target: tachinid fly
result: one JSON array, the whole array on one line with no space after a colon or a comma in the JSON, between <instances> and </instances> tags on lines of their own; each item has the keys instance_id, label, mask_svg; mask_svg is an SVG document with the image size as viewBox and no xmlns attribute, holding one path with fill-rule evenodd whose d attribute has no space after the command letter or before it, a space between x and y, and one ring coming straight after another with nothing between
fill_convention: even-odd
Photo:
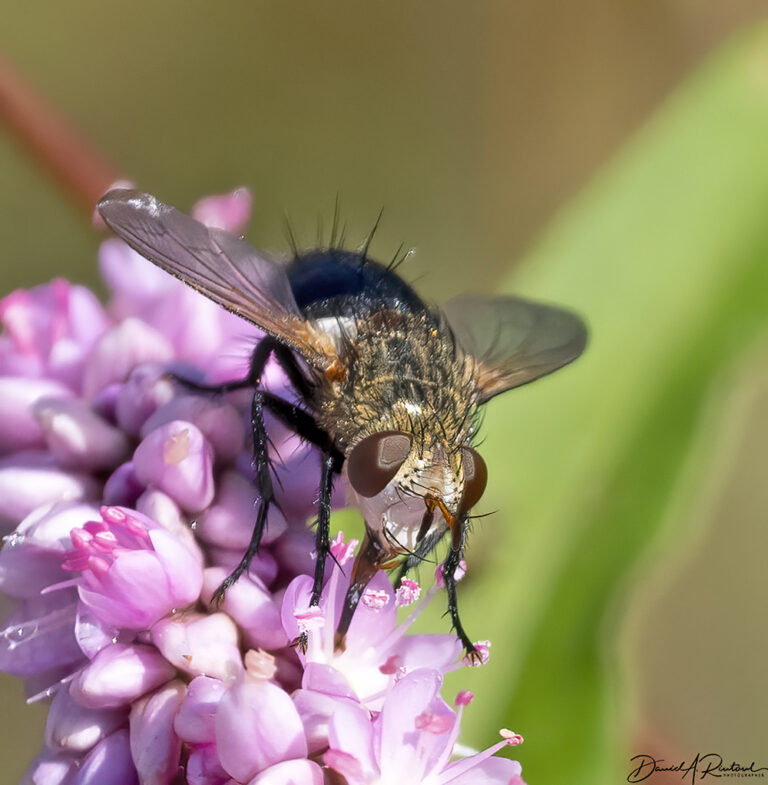
<instances>
[{"instance_id":1,"label":"tachinid fly","mask_svg":"<svg viewBox=\"0 0 768 785\"><path fill-rule=\"evenodd\" d=\"M329 542L330 495L335 476L346 473L352 499L365 515L366 536L357 555L336 635L336 646L342 649L351 618L369 580L379 570L401 564L400 577L427 555L447 533L451 544L442 569L453 627L471 659L478 655L460 622L457 607L455 577L464 546L469 512L483 494L487 475L485 463L472 446L476 437L479 407L499 393L537 379L573 361L584 349L587 334L583 322L571 312L517 298L461 295L438 309L428 306L393 270L367 258L366 253L331 248L299 253L285 265L269 260L241 239L202 224L147 194L122 189L109 192L97 206L103 220L129 245L152 262L227 309L258 326L268 335L254 347L247 378L218 386L183 383L206 393L252 388L253 457L259 496L251 542L239 565L218 589L218 598L242 575L259 547L273 493L263 413L265 409L319 449L322 456L312 605L320 601ZM282 365L302 404L290 403L260 388L261 375L271 355Z\"/></svg>"}]
</instances>

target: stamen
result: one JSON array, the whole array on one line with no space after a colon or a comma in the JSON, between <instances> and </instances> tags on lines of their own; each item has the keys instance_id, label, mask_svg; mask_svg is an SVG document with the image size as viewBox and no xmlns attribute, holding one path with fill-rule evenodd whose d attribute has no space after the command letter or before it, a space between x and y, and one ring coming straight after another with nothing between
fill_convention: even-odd
<instances>
[{"instance_id":1,"label":"stamen","mask_svg":"<svg viewBox=\"0 0 768 785\"><path fill-rule=\"evenodd\" d=\"M391 647L406 634L407 631L414 623L430 602L437 592L437 586L434 584L426 593L419 604L410 612L406 619L393 630L379 645L383 649Z\"/></svg>"},{"instance_id":2,"label":"stamen","mask_svg":"<svg viewBox=\"0 0 768 785\"><path fill-rule=\"evenodd\" d=\"M110 523L117 524L125 522L128 517L124 511L116 507L102 506L100 509L100 513L104 521Z\"/></svg>"},{"instance_id":3,"label":"stamen","mask_svg":"<svg viewBox=\"0 0 768 785\"><path fill-rule=\"evenodd\" d=\"M123 523L130 533L136 536L145 542L149 540L149 533L147 528L143 523L132 516L128 515Z\"/></svg>"},{"instance_id":4,"label":"stamen","mask_svg":"<svg viewBox=\"0 0 768 785\"><path fill-rule=\"evenodd\" d=\"M458 693L455 701L455 705L462 707L470 704L474 698L474 693L468 690L463 690Z\"/></svg>"},{"instance_id":5,"label":"stamen","mask_svg":"<svg viewBox=\"0 0 768 785\"><path fill-rule=\"evenodd\" d=\"M354 557L354 553L359 543L358 539L351 539L348 543L344 544L344 535L341 530L331 543L330 548L331 553L340 566L342 566Z\"/></svg>"},{"instance_id":6,"label":"stamen","mask_svg":"<svg viewBox=\"0 0 768 785\"><path fill-rule=\"evenodd\" d=\"M85 551L89 549L89 546L93 536L83 528L73 528L70 533L70 538L73 546L78 550Z\"/></svg>"},{"instance_id":7,"label":"stamen","mask_svg":"<svg viewBox=\"0 0 768 785\"><path fill-rule=\"evenodd\" d=\"M459 564L454 573L454 578L457 583L466 575L467 569L467 565L466 561L462 559ZM440 588L444 587L443 567L441 563L435 571L435 581Z\"/></svg>"},{"instance_id":8,"label":"stamen","mask_svg":"<svg viewBox=\"0 0 768 785\"><path fill-rule=\"evenodd\" d=\"M404 578L395 593L395 603L397 607L403 607L411 604L417 601L421 595L421 588L417 582L413 580Z\"/></svg>"},{"instance_id":9,"label":"stamen","mask_svg":"<svg viewBox=\"0 0 768 785\"><path fill-rule=\"evenodd\" d=\"M81 668L78 668L77 670L59 680L45 689L33 695L26 700L26 704L32 704L44 699L48 699L52 697L63 687L73 681L75 677L79 675Z\"/></svg>"},{"instance_id":10,"label":"stamen","mask_svg":"<svg viewBox=\"0 0 768 785\"><path fill-rule=\"evenodd\" d=\"M466 665L472 667L478 667L487 663L490 658L490 652L491 642L488 640L474 642L473 645L479 656L479 662L474 658L468 657L464 657L463 662Z\"/></svg>"},{"instance_id":11,"label":"stamen","mask_svg":"<svg viewBox=\"0 0 768 785\"><path fill-rule=\"evenodd\" d=\"M189 456L190 452L191 441L188 429L185 429L168 437L163 446L163 459L166 464L177 464L183 461Z\"/></svg>"},{"instance_id":12,"label":"stamen","mask_svg":"<svg viewBox=\"0 0 768 785\"><path fill-rule=\"evenodd\" d=\"M323 628L325 622L322 609L318 606L309 606L308 608L294 611L294 616L297 620L299 632L303 633Z\"/></svg>"},{"instance_id":13,"label":"stamen","mask_svg":"<svg viewBox=\"0 0 768 785\"><path fill-rule=\"evenodd\" d=\"M379 668L380 672L385 675L393 675L402 669L401 660L400 655L391 655Z\"/></svg>"},{"instance_id":14,"label":"stamen","mask_svg":"<svg viewBox=\"0 0 768 785\"><path fill-rule=\"evenodd\" d=\"M274 657L260 648L259 650L250 650L245 654L244 661L247 673L256 678L269 680L273 678L277 670L276 662Z\"/></svg>"},{"instance_id":15,"label":"stamen","mask_svg":"<svg viewBox=\"0 0 768 785\"><path fill-rule=\"evenodd\" d=\"M97 533L109 531L108 525L103 521L88 521L83 525L82 529L94 537Z\"/></svg>"},{"instance_id":16,"label":"stamen","mask_svg":"<svg viewBox=\"0 0 768 785\"><path fill-rule=\"evenodd\" d=\"M440 715L426 711L418 715L415 719L415 729L435 735L440 735L449 731L453 728L455 721L455 716L446 714Z\"/></svg>"},{"instance_id":17,"label":"stamen","mask_svg":"<svg viewBox=\"0 0 768 785\"><path fill-rule=\"evenodd\" d=\"M502 728L499 732L500 736L507 741L508 746L516 746L523 743L524 739L521 735L514 732L506 728Z\"/></svg>"},{"instance_id":18,"label":"stamen","mask_svg":"<svg viewBox=\"0 0 768 785\"><path fill-rule=\"evenodd\" d=\"M87 568L91 571L96 578L101 578L108 572L111 565L107 560L97 556L89 556Z\"/></svg>"},{"instance_id":19,"label":"stamen","mask_svg":"<svg viewBox=\"0 0 768 785\"><path fill-rule=\"evenodd\" d=\"M64 560L62 563L62 570L69 572L81 572L88 568L88 564L90 557L90 552L86 550L71 552L65 556Z\"/></svg>"},{"instance_id":20,"label":"stamen","mask_svg":"<svg viewBox=\"0 0 768 785\"><path fill-rule=\"evenodd\" d=\"M80 578L73 578L68 580L53 584L43 588L40 592L43 596L54 592L70 588L77 588L80 584ZM66 570L66 567L62 568Z\"/></svg>"},{"instance_id":21,"label":"stamen","mask_svg":"<svg viewBox=\"0 0 768 785\"><path fill-rule=\"evenodd\" d=\"M9 642L7 649L11 650L24 643L30 642L40 636L58 628L65 628L72 624L75 614L75 605L69 605L38 617L17 624L13 624L0 631L0 636Z\"/></svg>"},{"instance_id":22,"label":"stamen","mask_svg":"<svg viewBox=\"0 0 768 785\"><path fill-rule=\"evenodd\" d=\"M384 590L366 589L362 597L362 602L366 607L375 611L379 611L385 607L389 602L390 598L387 592Z\"/></svg>"},{"instance_id":23,"label":"stamen","mask_svg":"<svg viewBox=\"0 0 768 785\"><path fill-rule=\"evenodd\" d=\"M96 534L93 538L91 545L97 552L106 553L110 553L116 548L118 540L112 531L104 531Z\"/></svg>"}]
</instances>

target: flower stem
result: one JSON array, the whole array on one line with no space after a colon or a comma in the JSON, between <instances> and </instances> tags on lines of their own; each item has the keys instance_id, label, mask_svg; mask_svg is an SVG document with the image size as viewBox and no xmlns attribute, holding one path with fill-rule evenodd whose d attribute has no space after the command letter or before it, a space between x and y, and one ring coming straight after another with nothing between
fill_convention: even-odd
<instances>
[{"instance_id":1,"label":"flower stem","mask_svg":"<svg viewBox=\"0 0 768 785\"><path fill-rule=\"evenodd\" d=\"M12 67L9 61L0 55L0 118L9 131L38 163L62 186L68 196L73 196L90 217L97 201L111 184L122 178L113 167L47 100Z\"/></svg>"}]
</instances>

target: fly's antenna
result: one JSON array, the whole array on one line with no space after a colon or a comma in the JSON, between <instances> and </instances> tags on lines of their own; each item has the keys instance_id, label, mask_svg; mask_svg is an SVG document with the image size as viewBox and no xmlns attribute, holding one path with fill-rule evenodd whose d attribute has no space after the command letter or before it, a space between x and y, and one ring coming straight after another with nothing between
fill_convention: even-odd
<instances>
[{"instance_id":1,"label":"fly's antenna","mask_svg":"<svg viewBox=\"0 0 768 785\"><path fill-rule=\"evenodd\" d=\"M334 209L329 244L329 248L332 249L338 247L336 243L337 234L339 226L340 207L338 191L335 197Z\"/></svg>"},{"instance_id":2,"label":"fly's antenna","mask_svg":"<svg viewBox=\"0 0 768 785\"><path fill-rule=\"evenodd\" d=\"M384 208L382 207L380 210L373 226L364 242L360 257L360 270L362 270L368 260L367 254L374 236L377 230L382 217Z\"/></svg>"},{"instance_id":3,"label":"fly's antenna","mask_svg":"<svg viewBox=\"0 0 768 785\"><path fill-rule=\"evenodd\" d=\"M299 258L299 252L298 247L289 216L286 211L284 214L284 221L287 239L291 248L294 258Z\"/></svg>"}]
</instances>

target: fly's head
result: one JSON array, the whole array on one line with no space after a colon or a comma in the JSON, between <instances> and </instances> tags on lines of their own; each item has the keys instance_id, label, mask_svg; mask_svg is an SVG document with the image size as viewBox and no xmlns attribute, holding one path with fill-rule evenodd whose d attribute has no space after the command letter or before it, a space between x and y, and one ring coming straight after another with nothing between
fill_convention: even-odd
<instances>
[{"instance_id":1,"label":"fly's head","mask_svg":"<svg viewBox=\"0 0 768 785\"><path fill-rule=\"evenodd\" d=\"M397 430L380 430L366 436L349 451L346 464L346 472L356 503L362 510L368 529L391 554L412 552L420 541L429 534L459 524L462 517L479 501L485 488L487 476L485 462L469 444L451 445L443 438L429 438L423 433L416 434Z\"/></svg>"}]
</instances>

